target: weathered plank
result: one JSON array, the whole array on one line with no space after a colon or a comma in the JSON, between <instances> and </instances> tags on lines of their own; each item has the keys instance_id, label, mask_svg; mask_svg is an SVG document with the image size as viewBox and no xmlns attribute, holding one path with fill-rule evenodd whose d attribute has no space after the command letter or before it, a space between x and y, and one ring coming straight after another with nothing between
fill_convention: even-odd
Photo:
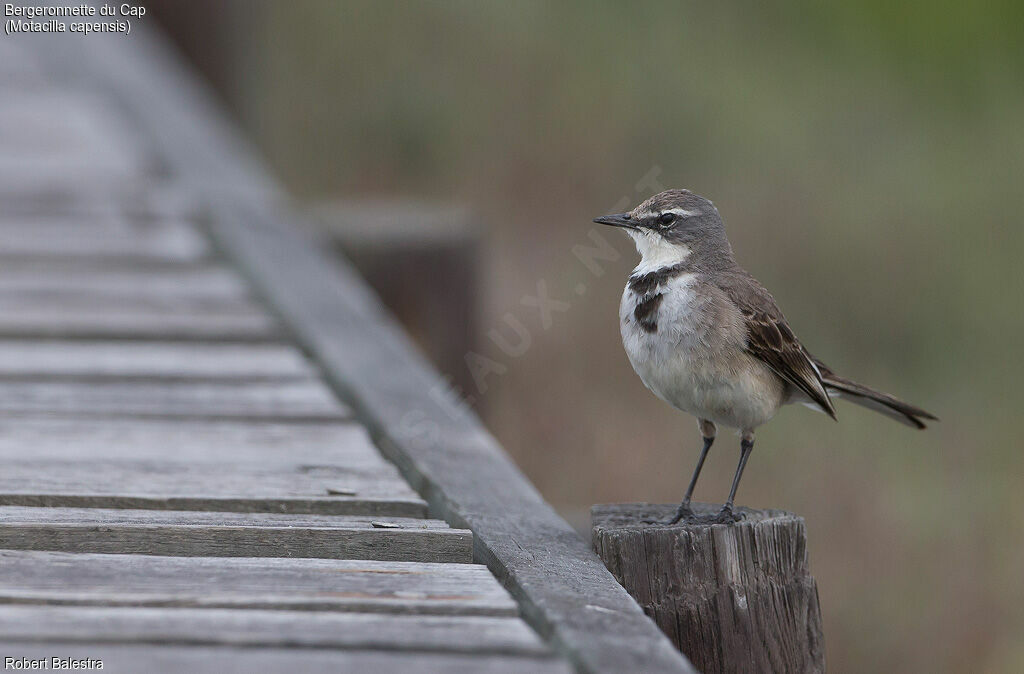
<instances>
[{"instance_id":1,"label":"weathered plank","mask_svg":"<svg viewBox=\"0 0 1024 674\"><path fill-rule=\"evenodd\" d=\"M187 299L192 302L242 298L249 295L245 284L236 273L224 267L207 264L163 266L127 266L114 264L108 259L87 257L77 262L62 261L58 269L52 260L41 260L20 258L6 261L0 266L0 293L45 299L49 296L60 295L75 297L108 296L115 298L140 298L155 297Z\"/></svg>"},{"instance_id":2,"label":"weathered plank","mask_svg":"<svg viewBox=\"0 0 1024 674\"><path fill-rule=\"evenodd\" d=\"M305 467L306 471L331 470L336 466L358 469L392 466L381 455L362 426L350 423L327 422L294 424L269 421L183 421L30 417L11 417L0 423L0 466L20 459L55 460L85 460L90 459L183 462L191 464L255 461L267 463L286 461Z\"/></svg>"},{"instance_id":3,"label":"weathered plank","mask_svg":"<svg viewBox=\"0 0 1024 674\"><path fill-rule=\"evenodd\" d=\"M205 647L100 644L94 645L55 643L42 645L29 642L0 641L0 649L11 657L37 659L50 663L53 657L82 659L92 657L103 661L103 672L118 674L179 674L186 671L195 674L250 674L254 672L287 672L291 674L322 674L326 672L372 672L376 674L521 674L571 674L572 670L565 662L550 658L533 656L392 652L380 650L355 651L349 650Z\"/></svg>"},{"instance_id":4,"label":"weathered plank","mask_svg":"<svg viewBox=\"0 0 1024 674\"><path fill-rule=\"evenodd\" d=\"M100 178L111 183L130 178L146 169L149 163L142 148L146 146L132 137L132 127L124 122L124 118L114 104L83 88L71 92L53 88L8 89L0 100L0 192L16 192L27 184L53 180L65 176Z\"/></svg>"},{"instance_id":5,"label":"weathered plank","mask_svg":"<svg viewBox=\"0 0 1024 674\"><path fill-rule=\"evenodd\" d=\"M169 342L10 340L0 340L0 377L83 377L225 379L297 378L311 376L316 371L296 348L288 345L237 343L193 343Z\"/></svg>"},{"instance_id":6,"label":"weathered plank","mask_svg":"<svg viewBox=\"0 0 1024 674\"><path fill-rule=\"evenodd\" d=\"M10 418L0 425L0 505L132 508L172 510L252 511L346 515L363 514L424 517L426 504L380 455L361 426L319 423L281 424L248 420L244 422L173 422L109 419Z\"/></svg>"},{"instance_id":7,"label":"weathered plank","mask_svg":"<svg viewBox=\"0 0 1024 674\"><path fill-rule=\"evenodd\" d=\"M354 467L337 464L302 465L283 459L275 461L208 461L197 463L178 460L54 460L24 458L6 461L0 477L0 505L131 508L173 510L204 510L238 512L271 512L345 515L356 514L385 514L399 516L421 517L425 515L425 504L390 466Z\"/></svg>"},{"instance_id":8,"label":"weathered plank","mask_svg":"<svg viewBox=\"0 0 1024 674\"><path fill-rule=\"evenodd\" d=\"M279 336L277 324L273 318L250 300L239 298L218 299L161 297L115 297L103 295L46 295L42 298L26 294L0 293L0 337L56 337L97 338L112 337L170 339L269 339Z\"/></svg>"},{"instance_id":9,"label":"weathered plank","mask_svg":"<svg viewBox=\"0 0 1024 674\"><path fill-rule=\"evenodd\" d=\"M596 506L592 509L594 546L612 573L701 672L825 672L824 645L817 588L809 569L804 519L782 511L741 509L746 518L732 526L683 522L669 526L648 524L650 520L666 521L675 512L676 504L616 504ZM693 504L695 512L713 516L721 505Z\"/></svg>"},{"instance_id":10,"label":"weathered plank","mask_svg":"<svg viewBox=\"0 0 1024 674\"><path fill-rule=\"evenodd\" d=\"M5 217L46 214L52 216L121 218L125 217L189 219L195 216L197 205L195 195L189 194L177 183L165 177L138 175L112 183L102 176L68 174L64 175L50 175L40 179L21 180L13 185L0 184L0 215ZM163 261L153 258L133 260L122 258L115 261L117 266L144 265L151 269L165 264L169 266L182 264L173 260ZM97 261L86 258L63 257L59 260L64 267L82 266L93 267ZM31 262L52 263L53 259L33 258Z\"/></svg>"},{"instance_id":11,"label":"weathered plank","mask_svg":"<svg viewBox=\"0 0 1024 674\"><path fill-rule=\"evenodd\" d=\"M130 643L322 648L539 655L549 654L550 650L521 619L512 617L415 615L239 609L214 609L14 605L0 605L0 641L62 642L95 645L101 643Z\"/></svg>"},{"instance_id":12,"label":"weathered plank","mask_svg":"<svg viewBox=\"0 0 1024 674\"><path fill-rule=\"evenodd\" d=\"M443 521L406 518L368 518L270 514L266 513L248 514L213 512L147 511L85 508L32 508L7 506L0 508L0 548L25 550L187 556L297 557L467 563L472 562L472 532L451 528Z\"/></svg>"},{"instance_id":13,"label":"weathered plank","mask_svg":"<svg viewBox=\"0 0 1024 674\"><path fill-rule=\"evenodd\" d=\"M0 603L114 606L250 608L419 614L517 616L517 605L483 565L296 558L182 557L0 550Z\"/></svg>"},{"instance_id":14,"label":"weathered plank","mask_svg":"<svg viewBox=\"0 0 1024 674\"><path fill-rule=\"evenodd\" d=\"M53 262L65 257L86 258L94 264L119 260L194 262L207 257L210 252L208 242L194 227L181 220L173 219L152 220L139 218L8 215L0 218L0 256L18 259L37 257Z\"/></svg>"},{"instance_id":15,"label":"weathered plank","mask_svg":"<svg viewBox=\"0 0 1024 674\"><path fill-rule=\"evenodd\" d=\"M31 412L109 416L252 418L305 419L318 420L342 419L350 415L318 378L294 381L264 382L211 382L167 381L163 382L113 381L0 381L0 414Z\"/></svg>"},{"instance_id":16,"label":"weathered plank","mask_svg":"<svg viewBox=\"0 0 1024 674\"><path fill-rule=\"evenodd\" d=\"M343 516L330 516L306 514L208 512L196 511L163 511L87 508L41 508L14 506L0 506L0 526L13 525L31 525L49 523L56 525L164 526L205 527L231 526L241 528L283 528L294 527L336 529L348 531L395 531L414 532L443 530L462 532L466 531L453 529L443 520L399 517Z\"/></svg>"}]
</instances>

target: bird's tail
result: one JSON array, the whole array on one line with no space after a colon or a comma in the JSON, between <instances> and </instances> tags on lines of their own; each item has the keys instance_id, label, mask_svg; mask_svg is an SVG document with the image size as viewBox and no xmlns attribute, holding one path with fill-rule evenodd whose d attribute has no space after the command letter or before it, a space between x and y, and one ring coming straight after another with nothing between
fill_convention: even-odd
<instances>
[{"instance_id":1,"label":"bird's tail","mask_svg":"<svg viewBox=\"0 0 1024 674\"><path fill-rule=\"evenodd\" d=\"M829 393L840 397L867 408L884 414L900 422L919 429L923 429L927 426L922 420L938 420L938 418L922 409L901 400L887 393L879 392L857 383L838 376L824 368L822 372L822 380Z\"/></svg>"}]
</instances>

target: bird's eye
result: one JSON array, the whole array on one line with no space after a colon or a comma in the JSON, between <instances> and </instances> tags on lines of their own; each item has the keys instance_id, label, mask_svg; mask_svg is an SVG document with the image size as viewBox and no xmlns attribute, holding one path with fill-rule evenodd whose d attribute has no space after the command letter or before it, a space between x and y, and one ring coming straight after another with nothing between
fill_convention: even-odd
<instances>
[{"instance_id":1,"label":"bird's eye","mask_svg":"<svg viewBox=\"0 0 1024 674\"><path fill-rule=\"evenodd\" d=\"M676 218L676 214L669 212L665 212L660 215L658 219L659 223L663 226L667 226L672 224Z\"/></svg>"}]
</instances>

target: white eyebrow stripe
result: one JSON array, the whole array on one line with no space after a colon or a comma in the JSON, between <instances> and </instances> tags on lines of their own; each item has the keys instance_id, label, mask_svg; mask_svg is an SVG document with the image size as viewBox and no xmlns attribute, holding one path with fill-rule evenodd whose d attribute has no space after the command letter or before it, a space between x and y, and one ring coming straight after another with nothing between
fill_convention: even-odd
<instances>
[{"instance_id":1,"label":"white eyebrow stripe","mask_svg":"<svg viewBox=\"0 0 1024 674\"><path fill-rule=\"evenodd\" d=\"M643 220L656 217L664 213L672 213L680 216L684 218L694 216L699 214L699 211L692 211L681 208L675 208L654 212L647 211L636 214L637 220Z\"/></svg>"}]
</instances>

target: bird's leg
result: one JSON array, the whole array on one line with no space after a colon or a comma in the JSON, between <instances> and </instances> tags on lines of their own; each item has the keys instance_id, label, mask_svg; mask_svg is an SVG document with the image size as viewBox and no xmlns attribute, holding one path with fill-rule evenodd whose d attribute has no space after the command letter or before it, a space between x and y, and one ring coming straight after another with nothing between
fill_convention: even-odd
<instances>
[{"instance_id":1,"label":"bird's leg","mask_svg":"<svg viewBox=\"0 0 1024 674\"><path fill-rule=\"evenodd\" d=\"M698 424L704 440L703 447L696 466L683 499L672 518L665 524L672 525L683 519L694 519L695 515L690 504L695 487L707 456L716 436L716 426L711 420L700 419Z\"/></svg>"},{"instance_id":2,"label":"bird's leg","mask_svg":"<svg viewBox=\"0 0 1024 674\"><path fill-rule=\"evenodd\" d=\"M722 523L733 523L742 519L742 515L736 515L733 510L735 497L741 477L748 459L752 451L754 442L754 436L753 431L744 431L741 438L741 456L736 471L727 502L720 511L716 517L716 521Z\"/></svg>"}]
</instances>

